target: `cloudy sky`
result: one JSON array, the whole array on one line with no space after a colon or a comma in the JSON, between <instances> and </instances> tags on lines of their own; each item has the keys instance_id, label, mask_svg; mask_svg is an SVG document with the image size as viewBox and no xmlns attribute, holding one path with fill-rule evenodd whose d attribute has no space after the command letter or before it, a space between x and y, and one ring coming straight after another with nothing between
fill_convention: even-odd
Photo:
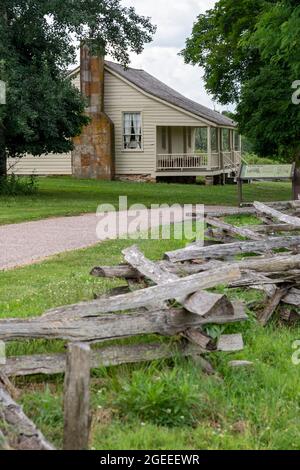
<instances>
[{"instance_id":1,"label":"cloudy sky","mask_svg":"<svg viewBox=\"0 0 300 470\"><path fill-rule=\"evenodd\" d=\"M138 56L133 54L131 58L131 66L144 69L170 86L192 99L212 108L221 109L218 105L214 104L206 92L201 77L203 73L199 68L184 64L183 59L178 56L178 52L184 48L186 38L191 34L193 24L199 14L204 12L215 4L217 0L122 0L123 6L134 6L137 12L142 15L151 17L153 23L157 25L157 32L152 43L146 46L144 52Z\"/></svg>"}]
</instances>

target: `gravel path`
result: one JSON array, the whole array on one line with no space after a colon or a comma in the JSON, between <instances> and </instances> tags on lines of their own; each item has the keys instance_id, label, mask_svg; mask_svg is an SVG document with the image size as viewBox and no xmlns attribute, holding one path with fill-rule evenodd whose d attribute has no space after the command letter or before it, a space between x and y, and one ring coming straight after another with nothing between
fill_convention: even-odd
<instances>
[{"instance_id":1,"label":"gravel path","mask_svg":"<svg viewBox=\"0 0 300 470\"><path fill-rule=\"evenodd\" d=\"M129 224L128 233L134 233L139 229L133 221L134 217L132 212L123 213L121 211L119 219L119 229L118 233L114 230L116 213L111 213L106 216L106 223L110 225L110 229L104 233L96 233L97 226L99 227L100 219L94 214L90 214L73 217L65 217L45 219L38 221L16 224L0 226L0 271L34 263L53 255L73 250L89 247L107 239L113 239L118 238L118 234L123 236L127 231L127 219ZM149 211L145 210L140 212L140 230L145 231L152 227L156 227L162 224L158 211L154 210ZM182 210L179 209L174 212L174 217L173 222L181 222L183 218ZM163 209L163 216L167 221L170 214L169 209ZM212 207L214 212L222 207ZM100 228L104 225L101 222Z\"/></svg>"}]
</instances>

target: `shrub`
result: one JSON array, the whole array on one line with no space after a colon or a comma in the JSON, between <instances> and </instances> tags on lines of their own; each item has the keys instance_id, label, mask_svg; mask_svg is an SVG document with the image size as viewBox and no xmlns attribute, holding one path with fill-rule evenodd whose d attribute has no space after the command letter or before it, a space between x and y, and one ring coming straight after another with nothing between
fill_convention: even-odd
<instances>
[{"instance_id":1,"label":"shrub","mask_svg":"<svg viewBox=\"0 0 300 470\"><path fill-rule=\"evenodd\" d=\"M126 381L120 384L120 390L115 394L114 405L118 410L121 416L129 418L139 419L143 422L150 422L157 425L172 427L185 425L189 426L195 424L199 415L201 403L201 399L198 385L193 378L194 374L190 374L181 367L174 367L174 370L166 369L159 371L153 365L146 370L134 371L130 382Z\"/></svg>"},{"instance_id":2,"label":"shrub","mask_svg":"<svg viewBox=\"0 0 300 470\"><path fill-rule=\"evenodd\" d=\"M273 164L277 162L269 158L265 158L257 156L257 155L252 153L248 153L243 156L243 158L247 163L249 165L262 165Z\"/></svg>"},{"instance_id":3,"label":"shrub","mask_svg":"<svg viewBox=\"0 0 300 470\"><path fill-rule=\"evenodd\" d=\"M13 174L5 177L0 177L0 195L8 196L27 195L31 195L36 193L38 189L37 179L35 176L25 177L21 177Z\"/></svg>"}]
</instances>

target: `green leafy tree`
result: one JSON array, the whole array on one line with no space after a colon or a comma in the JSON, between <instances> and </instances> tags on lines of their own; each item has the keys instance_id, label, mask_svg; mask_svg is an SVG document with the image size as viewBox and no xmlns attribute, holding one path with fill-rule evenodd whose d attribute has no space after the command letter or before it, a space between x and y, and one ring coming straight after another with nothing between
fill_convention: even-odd
<instances>
[{"instance_id":1,"label":"green leafy tree","mask_svg":"<svg viewBox=\"0 0 300 470\"><path fill-rule=\"evenodd\" d=\"M23 156L26 152L37 156L49 152L63 153L72 149L72 138L80 133L87 120L83 113L85 105L80 94L66 77L68 68L76 59L76 45L80 41L89 42L95 50L110 54L125 66L129 63L129 51L141 53L145 43L150 42L155 29L151 24L150 19L137 15L134 9L122 7L119 0L1 0L0 7L0 79L7 84L7 105L0 105L0 175L5 174L7 157Z\"/></svg>"},{"instance_id":2,"label":"green leafy tree","mask_svg":"<svg viewBox=\"0 0 300 470\"><path fill-rule=\"evenodd\" d=\"M292 83L300 78L300 64L298 47L300 43L300 6L298 0L219 0L213 9L198 17L191 36L187 41L183 54L187 62L200 65L204 68L206 88L221 104L237 103L236 119L241 133L253 142L254 150L262 156L282 157L287 160L295 160L300 164L300 106L296 106L292 101Z\"/></svg>"}]
</instances>

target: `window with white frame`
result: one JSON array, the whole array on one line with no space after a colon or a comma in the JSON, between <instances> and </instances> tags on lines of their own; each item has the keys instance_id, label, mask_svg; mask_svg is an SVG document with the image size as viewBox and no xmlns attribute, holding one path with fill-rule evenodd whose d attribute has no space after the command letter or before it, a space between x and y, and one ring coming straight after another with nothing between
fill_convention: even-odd
<instances>
[{"instance_id":1,"label":"window with white frame","mask_svg":"<svg viewBox=\"0 0 300 470\"><path fill-rule=\"evenodd\" d=\"M131 150L135 151L142 150L143 146L142 123L142 112L123 112L123 146L124 150Z\"/></svg>"}]
</instances>

